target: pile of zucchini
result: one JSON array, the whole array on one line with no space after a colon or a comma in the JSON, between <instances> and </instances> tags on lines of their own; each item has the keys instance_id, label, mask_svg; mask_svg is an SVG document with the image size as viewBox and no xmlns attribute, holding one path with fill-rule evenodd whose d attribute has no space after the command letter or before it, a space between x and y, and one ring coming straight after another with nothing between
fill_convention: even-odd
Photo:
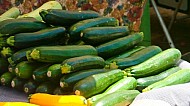
<instances>
[{"instance_id":1,"label":"pile of zucchini","mask_svg":"<svg viewBox=\"0 0 190 106\"><path fill-rule=\"evenodd\" d=\"M44 8L39 11L35 19L35 14L33 13L33 17L28 17L31 15L26 15L15 18L7 19L0 22L0 47L1 51L0 64L0 84L3 86L7 86L24 92L27 94L40 93L74 95L80 95L86 97L88 105L97 106L103 106L107 105L112 106L121 103L120 105L129 105L139 93L166 86L183 83L190 82L190 69L182 69L175 64L181 59L181 53L178 49L174 48L163 50L159 47L154 45L146 46L140 45L144 37L143 32L132 32L128 26L120 26L117 18L101 16L98 12L88 10L84 11L71 11L60 9L49 8L47 9ZM111 98L111 101L107 100Z\"/></svg>"}]
</instances>

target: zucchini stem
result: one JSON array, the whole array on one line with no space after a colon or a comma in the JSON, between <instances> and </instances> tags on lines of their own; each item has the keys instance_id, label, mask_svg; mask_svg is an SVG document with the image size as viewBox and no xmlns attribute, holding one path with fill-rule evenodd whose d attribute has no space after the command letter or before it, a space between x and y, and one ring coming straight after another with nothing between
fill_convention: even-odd
<instances>
[{"instance_id":1,"label":"zucchini stem","mask_svg":"<svg viewBox=\"0 0 190 106\"><path fill-rule=\"evenodd\" d=\"M71 66L67 64L65 64L62 66L61 67L62 74L70 73L71 71Z\"/></svg>"},{"instance_id":2,"label":"zucchini stem","mask_svg":"<svg viewBox=\"0 0 190 106\"><path fill-rule=\"evenodd\" d=\"M8 45L13 46L14 46L15 41L14 38L16 37L12 36L9 36L11 37L8 37L6 42L7 42Z\"/></svg>"},{"instance_id":3,"label":"zucchini stem","mask_svg":"<svg viewBox=\"0 0 190 106\"><path fill-rule=\"evenodd\" d=\"M36 49L33 49L31 53L30 54L31 58L35 60L40 58L40 51ZM30 60L30 57L29 58Z\"/></svg>"}]
</instances>

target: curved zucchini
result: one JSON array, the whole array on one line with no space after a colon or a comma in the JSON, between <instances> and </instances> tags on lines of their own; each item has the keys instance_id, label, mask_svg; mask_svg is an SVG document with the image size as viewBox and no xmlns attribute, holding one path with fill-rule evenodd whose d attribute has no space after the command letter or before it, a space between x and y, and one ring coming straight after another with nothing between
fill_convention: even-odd
<instances>
[{"instance_id":1,"label":"curved zucchini","mask_svg":"<svg viewBox=\"0 0 190 106\"><path fill-rule=\"evenodd\" d=\"M39 85L39 83L38 83L33 80L29 80L24 84L23 89L26 94L31 94L35 93L36 89Z\"/></svg>"},{"instance_id":2,"label":"curved zucchini","mask_svg":"<svg viewBox=\"0 0 190 106\"><path fill-rule=\"evenodd\" d=\"M16 34L7 38L7 44L10 44L8 45L13 46L17 48L22 49L24 48L38 46L47 45L53 42L57 42L57 41L65 36L65 31L67 30L63 27L48 27L50 28L45 28L41 30L35 32L27 33L22 33Z\"/></svg>"},{"instance_id":3,"label":"curved zucchini","mask_svg":"<svg viewBox=\"0 0 190 106\"><path fill-rule=\"evenodd\" d=\"M161 80L150 85L141 91L144 92L148 91L150 90L159 88L163 87L168 86L179 84L181 84L185 83L190 82L190 69L182 69L168 76L162 80Z\"/></svg>"},{"instance_id":4,"label":"curved zucchini","mask_svg":"<svg viewBox=\"0 0 190 106\"><path fill-rule=\"evenodd\" d=\"M61 65L61 69L63 74L70 73L76 71L91 69L100 68L104 68L105 64L105 60L101 57L92 55L84 55L86 56L82 56L70 58L63 61Z\"/></svg>"},{"instance_id":5,"label":"curved zucchini","mask_svg":"<svg viewBox=\"0 0 190 106\"><path fill-rule=\"evenodd\" d=\"M118 38L114 40L110 41L106 43L104 43L96 47L97 52L98 50L98 55L104 58L105 59L109 58L113 56L118 55L123 52L133 47L137 44L141 42L142 41L144 37L143 33L135 33L124 37Z\"/></svg>"},{"instance_id":6,"label":"curved zucchini","mask_svg":"<svg viewBox=\"0 0 190 106\"><path fill-rule=\"evenodd\" d=\"M91 27L86 29L81 32L80 36L82 37L82 41L86 42L84 43L86 44L95 45L99 45L101 44L115 39L118 38L126 36L130 33L128 26L117 26L113 27L109 26L105 26L103 27Z\"/></svg>"},{"instance_id":7,"label":"curved zucchini","mask_svg":"<svg viewBox=\"0 0 190 106\"><path fill-rule=\"evenodd\" d=\"M147 60L157 54L161 52L162 52L162 50L159 46L155 46L151 45L152 46L145 47L145 48L138 51L132 54L128 57L126 58L114 59L112 63L109 64L112 65L117 65L115 66L113 67L118 67L120 69L125 69L125 68L139 64ZM114 66L109 66L112 67Z\"/></svg>"},{"instance_id":8,"label":"curved zucchini","mask_svg":"<svg viewBox=\"0 0 190 106\"><path fill-rule=\"evenodd\" d=\"M10 72L6 72L2 74L0 78L0 82L2 86L3 85L6 86L11 87L11 83L12 79L16 76Z\"/></svg>"},{"instance_id":9,"label":"curved zucchini","mask_svg":"<svg viewBox=\"0 0 190 106\"><path fill-rule=\"evenodd\" d=\"M125 76L125 72L120 70L121 69L114 69L116 70L112 70L104 73L100 73L98 74L92 75L81 80L74 85L73 91L74 91L76 95L80 95L85 97L88 98L99 93L104 91L107 87L121 79Z\"/></svg>"},{"instance_id":10,"label":"curved zucchini","mask_svg":"<svg viewBox=\"0 0 190 106\"><path fill-rule=\"evenodd\" d=\"M87 19L96 18L102 16L97 12L89 10L81 10L83 11L75 10L71 10L55 9L49 9L47 10L43 10L39 12L39 13L43 20L44 21L49 24L51 25L60 26L70 26L78 22L79 21Z\"/></svg>"},{"instance_id":11,"label":"curved zucchini","mask_svg":"<svg viewBox=\"0 0 190 106\"><path fill-rule=\"evenodd\" d=\"M97 55L97 51L96 50L93 46L87 45L67 45L63 46L45 46L37 47L30 51L27 51L27 59L30 60L32 59L33 60L44 62L58 63L62 62L66 59L79 56L88 55Z\"/></svg>"},{"instance_id":12,"label":"curved zucchini","mask_svg":"<svg viewBox=\"0 0 190 106\"><path fill-rule=\"evenodd\" d=\"M127 68L125 70L128 74L128 76L140 77L144 77L157 74L173 66L179 61L181 57L181 53L178 49L174 48L171 48L167 49L161 52L145 61L140 64Z\"/></svg>"}]
</instances>

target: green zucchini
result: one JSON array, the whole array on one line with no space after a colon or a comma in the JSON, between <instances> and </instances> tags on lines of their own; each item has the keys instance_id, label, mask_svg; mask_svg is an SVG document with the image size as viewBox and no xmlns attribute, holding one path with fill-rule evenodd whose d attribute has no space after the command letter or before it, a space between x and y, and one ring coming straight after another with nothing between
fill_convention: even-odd
<instances>
[{"instance_id":1,"label":"green zucchini","mask_svg":"<svg viewBox=\"0 0 190 106\"><path fill-rule=\"evenodd\" d=\"M190 69L182 69L168 76L162 80L161 80L150 85L141 91L144 92L149 91L153 89L161 88L167 86L175 85L177 84L181 84L185 83L190 82Z\"/></svg>"},{"instance_id":2,"label":"green zucchini","mask_svg":"<svg viewBox=\"0 0 190 106\"><path fill-rule=\"evenodd\" d=\"M93 103L91 106L127 106L131 104L137 95L138 95L141 93L137 90L122 90L118 91L108 94L102 98Z\"/></svg>"},{"instance_id":3,"label":"green zucchini","mask_svg":"<svg viewBox=\"0 0 190 106\"><path fill-rule=\"evenodd\" d=\"M21 11L20 12L19 8L15 7L11 7L11 8L7 10L7 11L0 15L0 17L14 18L16 18L20 15Z\"/></svg>"},{"instance_id":4,"label":"green zucchini","mask_svg":"<svg viewBox=\"0 0 190 106\"><path fill-rule=\"evenodd\" d=\"M53 92L54 95L69 95L73 93L64 89L59 86L55 88Z\"/></svg>"},{"instance_id":5,"label":"green zucchini","mask_svg":"<svg viewBox=\"0 0 190 106\"><path fill-rule=\"evenodd\" d=\"M12 19L3 20L5 21L0 22L0 36L8 36L19 33L32 32L34 32L45 28L48 27L45 23L38 21L35 19L31 17L26 18Z\"/></svg>"},{"instance_id":6,"label":"green zucchini","mask_svg":"<svg viewBox=\"0 0 190 106\"><path fill-rule=\"evenodd\" d=\"M145 47L145 48L138 51L130 55L129 57L117 59L114 59L112 63L109 64L112 65L116 65L114 66L109 66L112 67L118 67L120 69L125 69L125 68L139 64L147 60L157 54L163 51L162 50L159 46L150 45L152 46Z\"/></svg>"},{"instance_id":7,"label":"green zucchini","mask_svg":"<svg viewBox=\"0 0 190 106\"><path fill-rule=\"evenodd\" d=\"M104 73L101 73L89 76L79 81L75 84L73 88L73 92L77 95L80 95L85 97L88 98L92 96L102 92L108 87L114 83L121 79L125 76L125 72L119 69L114 69L116 70L112 70Z\"/></svg>"},{"instance_id":8,"label":"green zucchini","mask_svg":"<svg viewBox=\"0 0 190 106\"><path fill-rule=\"evenodd\" d=\"M42 83L36 88L35 93L44 93L53 94L54 89L58 87L58 85L50 81L47 81Z\"/></svg>"},{"instance_id":9,"label":"green zucchini","mask_svg":"<svg viewBox=\"0 0 190 106\"><path fill-rule=\"evenodd\" d=\"M61 63L59 64L54 64L50 66L49 67L47 70L47 76L49 80L53 81L57 80L56 81L60 80L60 79L63 75L61 71Z\"/></svg>"},{"instance_id":10,"label":"green zucchini","mask_svg":"<svg viewBox=\"0 0 190 106\"><path fill-rule=\"evenodd\" d=\"M5 58L8 58L12 56L17 50L15 48L11 47L3 47L1 51L1 56Z\"/></svg>"},{"instance_id":11,"label":"green zucchini","mask_svg":"<svg viewBox=\"0 0 190 106\"><path fill-rule=\"evenodd\" d=\"M36 89L39 85L39 83L34 81L35 80L28 80L23 86L24 93L28 94L32 94L35 93Z\"/></svg>"},{"instance_id":12,"label":"green zucchini","mask_svg":"<svg viewBox=\"0 0 190 106\"><path fill-rule=\"evenodd\" d=\"M15 68L15 72L17 77L24 79L28 79L32 78L33 71L38 68L38 67L43 66L46 64L44 63L37 62L33 61L35 62L23 61L19 63L18 63Z\"/></svg>"},{"instance_id":13,"label":"green zucchini","mask_svg":"<svg viewBox=\"0 0 190 106\"><path fill-rule=\"evenodd\" d=\"M137 84L137 80L133 77L124 77L124 78L116 82L110 86L102 93L96 95L89 98L88 98L87 102L88 100L88 104L92 104L98 100L102 98L108 94L115 92L119 90L134 90L136 88Z\"/></svg>"},{"instance_id":14,"label":"green zucchini","mask_svg":"<svg viewBox=\"0 0 190 106\"><path fill-rule=\"evenodd\" d=\"M80 35L81 31L87 28L93 27L104 26L118 26L119 24L119 22L116 18L112 17L97 17L99 18L87 19L83 20L76 23L72 25L69 29L70 39L74 40L72 39L76 40L80 39Z\"/></svg>"},{"instance_id":15,"label":"green zucchini","mask_svg":"<svg viewBox=\"0 0 190 106\"><path fill-rule=\"evenodd\" d=\"M9 65L8 61L4 58L0 57L0 75L3 74L3 73L8 71L8 67Z\"/></svg>"},{"instance_id":16,"label":"green zucchini","mask_svg":"<svg viewBox=\"0 0 190 106\"><path fill-rule=\"evenodd\" d=\"M91 75L98 74L98 73L102 73L110 71L109 69L87 69L89 70L84 70L76 72L75 72L68 74L63 75L60 79L60 86L63 90L65 88L66 90L66 88L70 90L72 90L75 84L79 81Z\"/></svg>"},{"instance_id":17,"label":"green zucchini","mask_svg":"<svg viewBox=\"0 0 190 106\"><path fill-rule=\"evenodd\" d=\"M113 56L118 55L123 52L133 47L137 44L141 42L142 41L144 37L143 33L139 32L141 33L135 33L124 37L118 38L114 40L110 41L106 43L104 43L96 47L97 52L98 50L98 55L104 58L105 59L107 59Z\"/></svg>"},{"instance_id":18,"label":"green zucchini","mask_svg":"<svg viewBox=\"0 0 190 106\"><path fill-rule=\"evenodd\" d=\"M128 74L128 76L141 77L145 77L157 74L175 65L179 61L181 57L181 53L178 49L174 48L171 48L167 49L161 52L145 61L139 64L125 69L125 70Z\"/></svg>"},{"instance_id":19,"label":"green zucchini","mask_svg":"<svg viewBox=\"0 0 190 106\"><path fill-rule=\"evenodd\" d=\"M11 87L20 91L23 91L24 83L25 85L26 81L25 79L22 79L18 77L14 77L11 82Z\"/></svg>"},{"instance_id":20,"label":"green zucchini","mask_svg":"<svg viewBox=\"0 0 190 106\"><path fill-rule=\"evenodd\" d=\"M140 90L141 90L150 85L161 80L174 73L180 70L181 70L181 68L177 66L173 66L175 67L172 67L168 69L167 69L164 71L158 74L151 76L140 78L137 79L137 89Z\"/></svg>"},{"instance_id":21,"label":"green zucchini","mask_svg":"<svg viewBox=\"0 0 190 106\"><path fill-rule=\"evenodd\" d=\"M44 21L49 24L51 25L60 26L70 26L78 22L79 21L87 19L96 18L102 16L97 12L89 10L81 10L83 11L75 10L71 10L55 9L49 9L47 10L43 10L39 12L39 13L43 20Z\"/></svg>"},{"instance_id":22,"label":"green zucchini","mask_svg":"<svg viewBox=\"0 0 190 106\"><path fill-rule=\"evenodd\" d=\"M11 87L11 83L12 79L16 76L10 72L6 72L2 74L0 78L0 81L1 85Z\"/></svg>"},{"instance_id":23,"label":"green zucchini","mask_svg":"<svg viewBox=\"0 0 190 106\"><path fill-rule=\"evenodd\" d=\"M70 58L63 61L61 65L61 69L63 74L70 73L76 71L91 69L100 68L104 68L105 66L105 61L102 57L91 55L84 55L86 56L82 56Z\"/></svg>"},{"instance_id":24,"label":"green zucchini","mask_svg":"<svg viewBox=\"0 0 190 106\"><path fill-rule=\"evenodd\" d=\"M58 63L62 62L66 59L79 56L88 55L97 55L97 51L96 50L93 46L87 45L66 45L64 46L43 46L34 48L32 51L28 51L27 54L27 59L30 60L32 59L33 60L44 62Z\"/></svg>"},{"instance_id":25,"label":"green zucchini","mask_svg":"<svg viewBox=\"0 0 190 106\"><path fill-rule=\"evenodd\" d=\"M113 27L109 26L106 27L106 26L102 27L91 27L86 29L82 31L80 36L81 36L83 41L87 44L93 45L96 46L94 45L99 45L101 44L115 39L118 38L126 36L130 33L128 26L117 26Z\"/></svg>"},{"instance_id":26,"label":"green zucchini","mask_svg":"<svg viewBox=\"0 0 190 106\"><path fill-rule=\"evenodd\" d=\"M57 41L65 36L65 31L67 30L63 27L48 27L50 28L45 28L41 30L35 32L25 33L19 33L9 37L8 39L7 37L7 44L16 48L22 49L23 48L32 47L36 46L49 45L51 41L51 43L56 43Z\"/></svg>"}]
</instances>

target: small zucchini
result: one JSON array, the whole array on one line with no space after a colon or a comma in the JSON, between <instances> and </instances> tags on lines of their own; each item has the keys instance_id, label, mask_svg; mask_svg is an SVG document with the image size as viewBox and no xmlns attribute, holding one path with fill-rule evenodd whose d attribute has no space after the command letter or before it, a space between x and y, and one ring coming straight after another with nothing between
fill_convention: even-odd
<instances>
[{"instance_id":1,"label":"small zucchini","mask_svg":"<svg viewBox=\"0 0 190 106\"><path fill-rule=\"evenodd\" d=\"M128 76L141 77L145 77L157 74L173 66L179 61L181 57L181 53L178 49L174 48L171 48L167 49L161 52L145 61L139 64L125 69L125 70L128 74Z\"/></svg>"},{"instance_id":2,"label":"small zucchini","mask_svg":"<svg viewBox=\"0 0 190 106\"><path fill-rule=\"evenodd\" d=\"M44 93L53 94L54 89L58 86L58 85L50 81L46 81L42 83L36 88L35 94L36 93Z\"/></svg>"},{"instance_id":3,"label":"small zucchini","mask_svg":"<svg viewBox=\"0 0 190 106\"><path fill-rule=\"evenodd\" d=\"M29 94L34 94L36 89L39 85L39 83L34 81L35 80L28 80L24 85L23 87L24 93Z\"/></svg>"},{"instance_id":4,"label":"small zucchini","mask_svg":"<svg viewBox=\"0 0 190 106\"><path fill-rule=\"evenodd\" d=\"M32 59L33 60L44 62L58 63L62 62L66 59L79 56L88 55L97 55L97 51L96 50L93 46L87 45L67 45L63 46L43 46L37 47L30 51L27 51L27 59L30 60Z\"/></svg>"},{"instance_id":5,"label":"small zucchini","mask_svg":"<svg viewBox=\"0 0 190 106\"><path fill-rule=\"evenodd\" d=\"M62 62L61 67L62 74L70 73L76 71L91 69L100 68L104 68L105 66L105 61L102 57L91 55L87 55L83 56L75 57L67 59Z\"/></svg>"},{"instance_id":6,"label":"small zucchini","mask_svg":"<svg viewBox=\"0 0 190 106\"><path fill-rule=\"evenodd\" d=\"M77 82L74 86L73 90L76 95L80 95L85 97L88 98L92 96L102 92L108 87L114 83L121 79L125 76L125 72L119 69L115 69L104 73L101 73L89 76Z\"/></svg>"},{"instance_id":7,"label":"small zucchini","mask_svg":"<svg viewBox=\"0 0 190 106\"><path fill-rule=\"evenodd\" d=\"M39 12L39 13L43 20L44 21L49 24L51 25L60 26L70 26L78 22L79 21L87 19L96 18L102 16L97 12L89 10L81 10L83 11L75 10L71 10L55 9L49 9L47 10L43 10Z\"/></svg>"},{"instance_id":8,"label":"small zucchini","mask_svg":"<svg viewBox=\"0 0 190 106\"><path fill-rule=\"evenodd\" d=\"M141 42L141 40L142 42L144 37L143 33L139 32L141 33L134 33L124 37L118 38L114 40L110 41L106 43L104 43L96 47L97 52L98 50L98 55L104 58L105 59L107 59L113 56L118 55L123 52L133 47L137 44Z\"/></svg>"},{"instance_id":9,"label":"small zucchini","mask_svg":"<svg viewBox=\"0 0 190 106\"><path fill-rule=\"evenodd\" d=\"M178 84L182 84L185 83L190 82L190 69L182 69L168 76L162 80L161 80L150 85L144 89L143 88L142 92L146 92L151 90L154 89L160 88L162 87L174 85Z\"/></svg>"},{"instance_id":10,"label":"small zucchini","mask_svg":"<svg viewBox=\"0 0 190 106\"><path fill-rule=\"evenodd\" d=\"M109 26L105 26L103 27L93 27L87 28L82 31L80 35L82 37L82 41L84 41L86 45L87 44L93 45L96 46L94 45L99 45L101 44L115 39L118 38L126 36L130 33L128 26L114 26L116 27Z\"/></svg>"},{"instance_id":11,"label":"small zucchini","mask_svg":"<svg viewBox=\"0 0 190 106\"><path fill-rule=\"evenodd\" d=\"M61 71L61 62L60 64L58 63L56 64L50 65L47 71L47 76L49 80L53 81L57 80L56 81L60 80L60 79L63 75Z\"/></svg>"},{"instance_id":12,"label":"small zucchini","mask_svg":"<svg viewBox=\"0 0 190 106\"><path fill-rule=\"evenodd\" d=\"M1 85L9 87L11 87L11 83L12 79L16 76L10 72L6 72L2 74L0 78L0 81Z\"/></svg>"},{"instance_id":13,"label":"small zucchini","mask_svg":"<svg viewBox=\"0 0 190 106\"><path fill-rule=\"evenodd\" d=\"M131 104L137 95L138 95L141 93L137 90L121 90L108 94L102 98L93 103L91 106L127 106Z\"/></svg>"},{"instance_id":14,"label":"small zucchini","mask_svg":"<svg viewBox=\"0 0 190 106\"><path fill-rule=\"evenodd\" d=\"M20 91L23 91L24 84L26 83L26 80L24 79L22 79L16 76L12 79L11 83L11 87Z\"/></svg>"}]
</instances>

